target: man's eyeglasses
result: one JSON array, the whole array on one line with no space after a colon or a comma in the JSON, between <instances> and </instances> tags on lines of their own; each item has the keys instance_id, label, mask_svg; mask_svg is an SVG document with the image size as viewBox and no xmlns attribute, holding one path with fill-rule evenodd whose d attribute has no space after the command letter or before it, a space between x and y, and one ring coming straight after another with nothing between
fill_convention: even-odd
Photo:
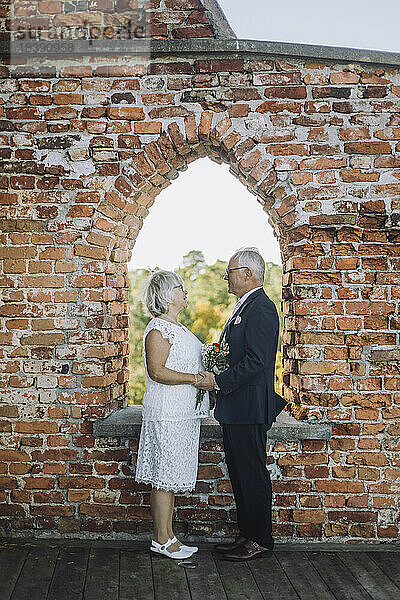
<instances>
[{"instance_id":1,"label":"man's eyeglasses","mask_svg":"<svg viewBox=\"0 0 400 600\"><path fill-rule=\"evenodd\" d=\"M235 270L243 269L249 267L243 266L241 267L232 268L228 269L228 268L226 269L224 274L224 278L228 278L230 273Z\"/></svg>"}]
</instances>

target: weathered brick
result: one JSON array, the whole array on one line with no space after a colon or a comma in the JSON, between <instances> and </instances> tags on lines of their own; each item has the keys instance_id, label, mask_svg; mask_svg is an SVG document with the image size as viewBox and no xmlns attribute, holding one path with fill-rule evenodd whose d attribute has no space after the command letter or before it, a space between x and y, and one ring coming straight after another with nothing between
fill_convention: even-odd
<instances>
[{"instance_id":1,"label":"weathered brick","mask_svg":"<svg viewBox=\"0 0 400 600\"><path fill-rule=\"evenodd\" d=\"M135 121L140 121L145 119L144 110L140 107L118 106L120 107L110 107L107 109L109 118L114 120L117 119L123 119Z\"/></svg>"},{"instance_id":2,"label":"weathered brick","mask_svg":"<svg viewBox=\"0 0 400 600\"><path fill-rule=\"evenodd\" d=\"M128 382L127 264L131 248L158 193L199 156L230 163L231 170L258 197L284 243L283 307L285 315L283 338L285 393L294 403L292 414L326 420L332 427L332 439L271 443L267 464L279 463L280 479L272 482L276 497L276 534L294 538L396 540L398 524L377 525L374 512L395 509L399 467L392 457L400 450L398 345L399 261L400 162L395 154L400 148L400 123L396 110L400 87L392 84L395 71L384 66L365 71L343 64L342 68L309 60L244 58L239 54L220 58L159 56L155 61L135 60L96 66L31 67L24 65L0 67L4 79L0 150L5 169L0 179L2 288L1 385L0 431L7 439L0 460L0 500L13 527L78 532L150 532L149 486L136 483L132 475L137 456L137 440L94 439L92 423L124 405ZM177 496L177 530L200 535L236 534L236 516L219 440L202 440L197 496ZM152 12L145 36L185 39L215 36L199 0L147 0L146 9ZM73 25L77 14L57 14L60 4L54 1L40 3L39 10ZM66 161L34 161L34 139L43 151L65 152ZM100 1L108 24L112 3ZM79 145L84 132L91 138L87 146ZM87 177L85 161L96 170Z\"/></svg>"},{"instance_id":3,"label":"weathered brick","mask_svg":"<svg viewBox=\"0 0 400 600\"><path fill-rule=\"evenodd\" d=\"M344 145L346 153L351 154L373 154L391 154L391 148L390 143L386 142L349 142Z\"/></svg>"},{"instance_id":4,"label":"weathered brick","mask_svg":"<svg viewBox=\"0 0 400 600\"><path fill-rule=\"evenodd\" d=\"M211 128L211 126L213 118L213 113L204 111L206 112L202 113L198 132L199 134L199 138L202 139L207 139L209 136Z\"/></svg>"},{"instance_id":5,"label":"weathered brick","mask_svg":"<svg viewBox=\"0 0 400 600\"><path fill-rule=\"evenodd\" d=\"M198 73L229 72L239 72L243 71L244 64L243 61L244 60L217 59L213 60L199 60L195 62L195 72Z\"/></svg>"},{"instance_id":6,"label":"weathered brick","mask_svg":"<svg viewBox=\"0 0 400 600\"><path fill-rule=\"evenodd\" d=\"M309 509L310 510L303 509L301 510L296 508L293 512L293 519L295 522L306 523L321 523L325 522L326 518L325 512L321 510Z\"/></svg>"},{"instance_id":7,"label":"weathered brick","mask_svg":"<svg viewBox=\"0 0 400 600\"><path fill-rule=\"evenodd\" d=\"M290 113L301 113L301 103L297 102L283 101L264 101L256 110L256 112L265 113L280 113L286 111Z\"/></svg>"}]
</instances>

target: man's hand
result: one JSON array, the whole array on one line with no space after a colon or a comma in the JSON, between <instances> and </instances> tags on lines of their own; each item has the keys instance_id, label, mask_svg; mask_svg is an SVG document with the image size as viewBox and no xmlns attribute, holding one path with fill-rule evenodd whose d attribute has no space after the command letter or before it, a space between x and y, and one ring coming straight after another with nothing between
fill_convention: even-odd
<instances>
[{"instance_id":1,"label":"man's hand","mask_svg":"<svg viewBox=\"0 0 400 600\"><path fill-rule=\"evenodd\" d=\"M209 396L210 408L211 410L215 408L216 404L217 395L215 390L213 390L209 392Z\"/></svg>"},{"instance_id":2,"label":"man's hand","mask_svg":"<svg viewBox=\"0 0 400 600\"><path fill-rule=\"evenodd\" d=\"M214 389L215 387L215 378L213 373L209 372L198 371L200 372L198 373L204 377L195 385L196 388L201 389L206 391L210 391Z\"/></svg>"}]
</instances>

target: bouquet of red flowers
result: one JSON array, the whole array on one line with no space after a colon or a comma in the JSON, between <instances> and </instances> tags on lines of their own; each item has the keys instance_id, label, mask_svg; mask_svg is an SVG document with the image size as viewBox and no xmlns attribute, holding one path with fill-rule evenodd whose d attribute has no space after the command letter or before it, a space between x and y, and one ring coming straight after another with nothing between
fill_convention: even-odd
<instances>
[{"instance_id":1,"label":"bouquet of red flowers","mask_svg":"<svg viewBox=\"0 0 400 600\"><path fill-rule=\"evenodd\" d=\"M213 342L204 344L201 352L204 369L209 372L213 372L215 374L219 374L226 370L229 366L229 346L224 340L220 343L215 343ZM196 396L196 408L200 405L204 397L205 391L198 389Z\"/></svg>"}]
</instances>

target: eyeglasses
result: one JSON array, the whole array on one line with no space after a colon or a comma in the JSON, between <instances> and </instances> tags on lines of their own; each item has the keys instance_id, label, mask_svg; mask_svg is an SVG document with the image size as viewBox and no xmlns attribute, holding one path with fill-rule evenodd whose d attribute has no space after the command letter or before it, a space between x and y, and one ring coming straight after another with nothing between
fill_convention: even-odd
<instances>
[{"instance_id":1,"label":"eyeglasses","mask_svg":"<svg viewBox=\"0 0 400 600\"><path fill-rule=\"evenodd\" d=\"M178 285L173 287L175 288L173 289L180 288L183 293L185 293L186 290L184 288L182 284Z\"/></svg>"},{"instance_id":2,"label":"eyeglasses","mask_svg":"<svg viewBox=\"0 0 400 600\"><path fill-rule=\"evenodd\" d=\"M226 269L224 274L224 278L228 278L230 273L235 270L243 269L249 267L243 266L241 267L232 268L228 269L228 268Z\"/></svg>"}]
</instances>

